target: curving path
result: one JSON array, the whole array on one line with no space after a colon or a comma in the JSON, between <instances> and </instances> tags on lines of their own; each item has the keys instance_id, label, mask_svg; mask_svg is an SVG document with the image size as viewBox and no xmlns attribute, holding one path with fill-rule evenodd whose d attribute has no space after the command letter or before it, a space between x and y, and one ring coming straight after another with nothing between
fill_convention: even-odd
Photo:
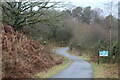
<instances>
[{"instance_id":1,"label":"curving path","mask_svg":"<svg viewBox=\"0 0 120 80\"><path fill-rule=\"evenodd\" d=\"M80 58L75 56L73 56L66 51L70 48L67 47L65 48L60 48L55 50L55 52L66 57L67 57L73 61L71 65L57 74L52 77L53 78L93 78L93 70L91 66L91 64Z\"/></svg>"}]
</instances>

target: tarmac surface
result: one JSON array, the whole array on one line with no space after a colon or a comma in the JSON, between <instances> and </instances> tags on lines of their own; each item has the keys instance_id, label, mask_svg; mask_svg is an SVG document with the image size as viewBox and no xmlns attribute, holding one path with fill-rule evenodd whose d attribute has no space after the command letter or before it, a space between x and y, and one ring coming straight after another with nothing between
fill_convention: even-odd
<instances>
[{"instance_id":1,"label":"tarmac surface","mask_svg":"<svg viewBox=\"0 0 120 80\"><path fill-rule=\"evenodd\" d=\"M71 65L66 68L52 77L53 78L87 78L82 80L89 80L87 79L92 80L93 76L93 70L91 66L91 64L79 57L74 56L68 53L67 50L70 48L66 47L64 48L60 48L55 50L56 53L64 56L72 60L72 61Z\"/></svg>"}]
</instances>

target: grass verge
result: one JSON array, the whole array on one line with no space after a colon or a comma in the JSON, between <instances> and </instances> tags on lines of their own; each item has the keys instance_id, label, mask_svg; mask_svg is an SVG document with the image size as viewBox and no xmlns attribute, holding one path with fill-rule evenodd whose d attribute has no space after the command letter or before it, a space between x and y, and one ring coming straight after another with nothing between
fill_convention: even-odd
<instances>
[{"instance_id":1,"label":"grass verge","mask_svg":"<svg viewBox=\"0 0 120 80\"><path fill-rule=\"evenodd\" d=\"M75 51L67 50L67 52L74 56L79 57L83 59L87 61L90 59L90 54L89 56L84 54L80 56L79 56L79 52Z\"/></svg>"},{"instance_id":2,"label":"grass verge","mask_svg":"<svg viewBox=\"0 0 120 80\"><path fill-rule=\"evenodd\" d=\"M103 64L99 64L99 66L97 63L93 62L91 62L92 67L94 72L94 78L105 78L104 73L104 68Z\"/></svg>"},{"instance_id":3,"label":"grass verge","mask_svg":"<svg viewBox=\"0 0 120 80\"><path fill-rule=\"evenodd\" d=\"M95 62L91 62L92 66L94 70L94 77L97 78L118 78L118 65L116 64L112 64L100 63L99 65L96 63Z\"/></svg>"},{"instance_id":4,"label":"grass verge","mask_svg":"<svg viewBox=\"0 0 120 80\"><path fill-rule=\"evenodd\" d=\"M80 53L75 51L72 51L68 50L68 51L71 55L79 57L91 63L92 67L94 71L94 78L118 78L118 64L110 64L100 63L99 65L95 62L94 61L90 62L89 60L90 60L92 55L86 54L80 55Z\"/></svg>"},{"instance_id":5,"label":"grass verge","mask_svg":"<svg viewBox=\"0 0 120 80\"><path fill-rule=\"evenodd\" d=\"M64 58L64 62L63 60L62 64L57 65L51 68L46 70L46 71L38 73L33 76L33 78L49 78L63 70L69 66L72 62L72 61L67 58L63 57ZM58 49L56 48L54 49L52 50L54 51L56 49ZM52 53L55 54L56 54L56 53ZM59 54L57 54L57 55L58 55Z\"/></svg>"}]
</instances>

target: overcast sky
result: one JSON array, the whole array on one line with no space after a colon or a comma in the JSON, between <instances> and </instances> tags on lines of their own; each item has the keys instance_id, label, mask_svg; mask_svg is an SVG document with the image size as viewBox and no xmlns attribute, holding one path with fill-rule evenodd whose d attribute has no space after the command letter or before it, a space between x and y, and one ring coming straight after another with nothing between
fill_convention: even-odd
<instances>
[{"instance_id":1,"label":"overcast sky","mask_svg":"<svg viewBox=\"0 0 120 80\"><path fill-rule=\"evenodd\" d=\"M86 7L87 6L91 6L92 9L96 8L100 8L104 10L105 13L106 14L108 13L106 12L105 11L106 10L107 12L107 6L103 5L112 1L113 3L117 5L117 4L120 0L49 0L52 1L61 1L67 3L71 3L72 5ZM112 11L114 15L117 15L117 11L118 11L117 7L113 8L113 11Z\"/></svg>"},{"instance_id":2,"label":"overcast sky","mask_svg":"<svg viewBox=\"0 0 120 80\"><path fill-rule=\"evenodd\" d=\"M118 3L120 0L49 0L52 1L59 1L63 2L61 1L66 2L71 2L73 5L78 6L84 6L82 7L91 6L92 8L99 7L103 7L105 2L106 3L113 1L111 2Z\"/></svg>"}]
</instances>

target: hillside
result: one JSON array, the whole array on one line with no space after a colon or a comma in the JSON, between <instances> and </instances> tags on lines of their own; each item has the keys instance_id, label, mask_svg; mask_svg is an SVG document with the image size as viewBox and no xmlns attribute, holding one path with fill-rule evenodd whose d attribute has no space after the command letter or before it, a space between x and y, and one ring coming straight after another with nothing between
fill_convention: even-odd
<instances>
[{"instance_id":1,"label":"hillside","mask_svg":"<svg viewBox=\"0 0 120 80\"><path fill-rule=\"evenodd\" d=\"M49 49L49 47L43 45L31 39L29 39L22 34L18 32L15 32L13 28L12 27L5 24L0 24L0 25L3 29L4 26L4 29L2 35L2 61L3 65L2 63L3 70L2 68L3 72L3 78L26 78L30 77L34 74L38 72L44 71L46 68L50 68L59 63L62 63L59 61L63 61L61 59L61 57L54 55L46 51L44 51Z\"/></svg>"}]
</instances>

